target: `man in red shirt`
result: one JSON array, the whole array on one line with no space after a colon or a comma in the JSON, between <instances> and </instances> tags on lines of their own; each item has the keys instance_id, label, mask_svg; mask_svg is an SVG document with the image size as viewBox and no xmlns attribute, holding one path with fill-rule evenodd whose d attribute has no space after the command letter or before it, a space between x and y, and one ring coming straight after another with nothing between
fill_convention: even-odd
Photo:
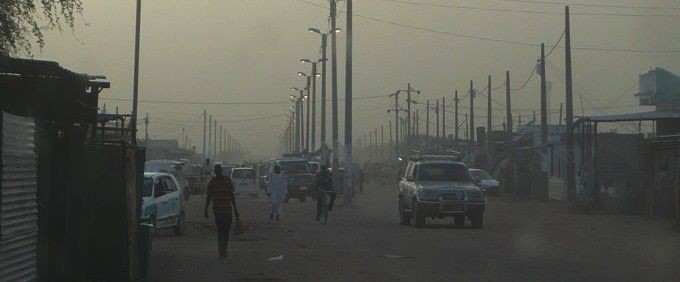
<instances>
[{"instance_id":1,"label":"man in red shirt","mask_svg":"<svg viewBox=\"0 0 680 282\"><path fill-rule=\"evenodd\" d=\"M232 208L234 215L238 218L239 214L236 205L233 186L230 178L224 175L222 166L218 164L214 168L215 175L209 182L207 190L207 196L204 211L205 218L209 218L208 207L211 201L213 202L213 212L217 229L219 259L221 260L227 258L227 253L230 227L232 222Z\"/></svg>"}]
</instances>

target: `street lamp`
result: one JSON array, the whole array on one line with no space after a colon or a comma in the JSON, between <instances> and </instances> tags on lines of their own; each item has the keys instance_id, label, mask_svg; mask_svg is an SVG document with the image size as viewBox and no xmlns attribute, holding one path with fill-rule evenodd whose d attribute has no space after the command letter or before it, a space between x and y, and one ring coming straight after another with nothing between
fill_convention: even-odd
<instances>
[{"instance_id":1,"label":"street lamp","mask_svg":"<svg viewBox=\"0 0 680 282\"><path fill-rule=\"evenodd\" d=\"M311 113L311 151L316 151L316 78L321 75L317 72L317 63L322 61L325 59L320 59L313 61L309 59L305 58L300 60L301 63L310 63L312 66L311 77L312 75L311 98L311 106L312 104ZM308 131L310 128L308 126Z\"/></svg>"},{"instance_id":2,"label":"street lamp","mask_svg":"<svg viewBox=\"0 0 680 282\"><path fill-rule=\"evenodd\" d=\"M327 72L326 63L328 61L327 56L327 36L332 32L325 33L321 32L318 28L309 28L308 31L314 33L321 35L321 41L322 57L320 61L322 63L321 66L321 114L320 141L321 145L326 144L326 104L326 92L327 88L326 83ZM336 28L335 33L341 32L339 28ZM332 102L337 104L337 99ZM335 106L334 109L338 109Z\"/></svg>"},{"instance_id":3,"label":"street lamp","mask_svg":"<svg viewBox=\"0 0 680 282\"><path fill-rule=\"evenodd\" d=\"M314 148L310 146L310 127L310 105L311 99L307 99L310 95L310 81L311 79L314 75L314 73L307 75L306 73L302 72L298 72L298 75L306 78L306 86L305 88L306 92L305 99L307 108L306 119L306 133L305 131L303 135L304 137L304 141L305 145L308 150L313 150Z\"/></svg>"},{"instance_id":4,"label":"street lamp","mask_svg":"<svg viewBox=\"0 0 680 282\"><path fill-rule=\"evenodd\" d=\"M304 89L300 89L296 87L292 87L291 90L299 93L299 97L296 98L294 95L290 95L291 98L296 100L296 147L300 152L305 145L304 136L304 123L303 125L304 111L303 105L302 103L307 95L304 95Z\"/></svg>"}]
</instances>

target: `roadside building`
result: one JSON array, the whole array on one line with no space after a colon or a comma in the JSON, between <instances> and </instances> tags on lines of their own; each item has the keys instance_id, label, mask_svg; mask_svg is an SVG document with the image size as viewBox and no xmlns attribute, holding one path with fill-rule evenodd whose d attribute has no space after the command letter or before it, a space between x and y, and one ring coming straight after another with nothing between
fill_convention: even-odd
<instances>
[{"instance_id":1,"label":"roadside building","mask_svg":"<svg viewBox=\"0 0 680 282\"><path fill-rule=\"evenodd\" d=\"M114 126L115 121L125 121L126 116L98 117L98 102L100 93L110 86L105 77L76 73L61 67L55 62L0 57L0 120L2 148L0 152L2 185L0 191L0 281L99 281L104 280L125 281L139 279L139 210L140 199L137 188L142 179L144 152L137 149L131 139L130 129L121 122Z\"/></svg>"}]
</instances>

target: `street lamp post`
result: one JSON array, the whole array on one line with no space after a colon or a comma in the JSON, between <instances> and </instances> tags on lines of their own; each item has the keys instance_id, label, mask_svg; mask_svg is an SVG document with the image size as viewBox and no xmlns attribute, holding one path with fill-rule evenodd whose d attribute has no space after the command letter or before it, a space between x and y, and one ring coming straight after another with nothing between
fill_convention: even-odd
<instances>
[{"instance_id":1,"label":"street lamp post","mask_svg":"<svg viewBox=\"0 0 680 282\"><path fill-rule=\"evenodd\" d=\"M312 64L312 71L310 75L312 80L311 89L311 94L310 98L312 107L311 110L311 128L308 124L308 130L312 129L311 130L311 143L310 152L316 151L316 79L319 75L317 72L317 62L323 62L323 58L316 61L313 61L309 59L301 59L300 62L303 63L308 63ZM322 117L322 127L325 120L325 117ZM325 114L325 110L322 108L322 114ZM324 105L324 102L321 103Z\"/></svg>"},{"instance_id":2,"label":"street lamp post","mask_svg":"<svg viewBox=\"0 0 680 282\"><path fill-rule=\"evenodd\" d=\"M311 150L310 145L310 110L310 100L312 99L308 99L310 96L310 87L311 79L313 75L307 75L306 73L302 72L298 72L298 76L299 75L306 78L306 87L302 90L306 90L306 94L305 97L307 106L306 123L306 130L303 134L305 148L309 151Z\"/></svg>"},{"instance_id":3,"label":"street lamp post","mask_svg":"<svg viewBox=\"0 0 680 282\"><path fill-rule=\"evenodd\" d=\"M327 56L327 39L328 35L332 33L336 33L341 30L337 28L327 33L322 33L319 29L315 28L309 28L308 31L321 35L321 41L322 57L320 61L322 62L321 69L321 111L320 144L327 144L326 139L326 124L327 126L326 117L326 103L327 99L326 92L327 88L326 83L327 71L326 62L328 61Z\"/></svg>"},{"instance_id":4,"label":"street lamp post","mask_svg":"<svg viewBox=\"0 0 680 282\"><path fill-rule=\"evenodd\" d=\"M304 116L303 101L308 97L304 95L304 90L292 86L291 90L299 92L299 97L297 98L293 95L290 96L291 98L296 100L296 149L299 153L305 145L304 142L304 129L303 118Z\"/></svg>"}]
</instances>

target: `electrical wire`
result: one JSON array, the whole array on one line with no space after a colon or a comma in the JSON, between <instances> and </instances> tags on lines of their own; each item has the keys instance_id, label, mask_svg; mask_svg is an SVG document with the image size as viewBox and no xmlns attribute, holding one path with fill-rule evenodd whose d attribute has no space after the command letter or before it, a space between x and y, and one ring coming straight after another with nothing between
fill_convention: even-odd
<instances>
[{"instance_id":1,"label":"electrical wire","mask_svg":"<svg viewBox=\"0 0 680 282\"><path fill-rule=\"evenodd\" d=\"M541 1L529 0L505 0L503 1L510 2L526 3L535 4L555 5L564 6L582 6L587 7L610 8L614 8L637 9L662 10L680 10L680 7L662 7L640 6L619 5L601 4L592 4L580 3L558 2Z\"/></svg>"},{"instance_id":2,"label":"electrical wire","mask_svg":"<svg viewBox=\"0 0 680 282\"><path fill-rule=\"evenodd\" d=\"M516 92L521 90L525 87L526 87L529 82L535 73L536 69L536 66L534 66L534 67L530 73L530 74L524 83L520 87L515 89L511 89L511 91Z\"/></svg>"},{"instance_id":3,"label":"electrical wire","mask_svg":"<svg viewBox=\"0 0 680 282\"><path fill-rule=\"evenodd\" d=\"M552 53L557 47L563 38L566 32L566 30L564 30L555 44L554 43L552 47L549 51L545 56L545 58L549 57Z\"/></svg>"},{"instance_id":4,"label":"electrical wire","mask_svg":"<svg viewBox=\"0 0 680 282\"><path fill-rule=\"evenodd\" d=\"M529 14L541 14L564 15L564 12L559 12L536 10L525 10L511 9L491 8L468 6L447 4L429 3L418 2L399 0L383 0L381 1L416 6L427 6L431 7L455 9L468 10L472 10L492 12L518 13ZM570 12L570 15L600 16L629 17L665 17L678 18L680 15L670 14L632 14L612 13L590 12Z\"/></svg>"},{"instance_id":5,"label":"electrical wire","mask_svg":"<svg viewBox=\"0 0 680 282\"><path fill-rule=\"evenodd\" d=\"M520 46L540 47L540 44L530 43L518 41L481 36L450 32L417 26L404 24L396 22L356 13L352 13L355 17L382 23L397 26L404 28L416 30L445 35L454 37L485 41L508 44ZM614 48L582 47L572 47L571 50L602 52L631 53L665 53L680 54L680 49L636 49ZM294 1L326 9L329 8L319 4L304 0L296 0ZM558 47L556 48L564 49L564 47Z\"/></svg>"},{"instance_id":6,"label":"electrical wire","mask_svg":"<svg viewBox=\"0 0 680 282\"><path fill-rule=\"evenodd\" d=\"M163 100L138 100L139 103L171 104L179 104L202 105L266 105L285 104L289 104L291 101L281 101L259 102L216 102L194 101ZM358 100L373 99L386 97L389 95L373 95L371 96L354 97L353 100ZM133 100L129 99L115 98L101 97L100 100L123 101L127 102L131 102ZM344 98L339 98L338 101L344 101ZM326 100L330 102L330 99Z\"/></svg>"}]
</instances>

